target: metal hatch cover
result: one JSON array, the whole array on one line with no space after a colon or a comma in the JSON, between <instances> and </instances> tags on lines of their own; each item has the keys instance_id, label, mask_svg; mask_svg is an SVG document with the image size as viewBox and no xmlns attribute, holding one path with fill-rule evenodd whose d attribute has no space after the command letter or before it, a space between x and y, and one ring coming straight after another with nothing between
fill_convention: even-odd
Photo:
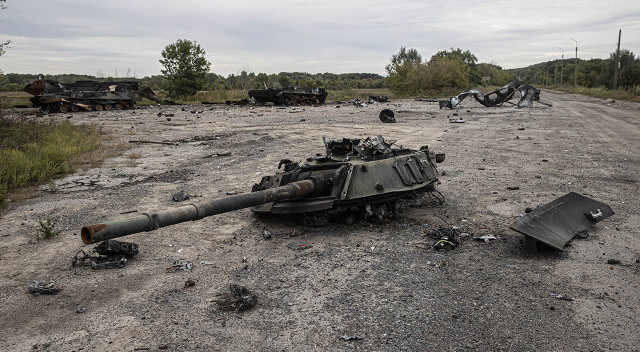
<instances>
[{"instance_id":1,"label":"metal hatch cover","mask_svg":"<svg viewBox=\"0 0 640 352\"><path fill-rule=\"evenodd\" d=\"M530 212L511 224L509 228L524 235L529 249L535 252L537 247L537 240L560 250L577 234L588 229L593 224L614 214L613 210L608 205L576 193L571 192Z\"/></svg>"}]
</instances>

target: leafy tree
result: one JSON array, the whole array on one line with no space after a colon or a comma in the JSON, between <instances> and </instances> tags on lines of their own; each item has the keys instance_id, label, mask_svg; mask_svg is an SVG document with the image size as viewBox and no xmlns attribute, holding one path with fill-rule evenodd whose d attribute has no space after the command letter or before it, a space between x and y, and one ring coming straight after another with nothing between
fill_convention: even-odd
<instances>
[{"instance_id":1,"label":"leafy tree","mask_svg":"<svg viewBox=\"0 0 640 352\"><path fill-rule=\"evenodd\" d=\"M459 48L454 49L452 47L449 52L445 50L437 52L436 54L432 56L430 62L437 58L447 58L455 60L461 60L469 68L470 80L472 84L481 84L481 77L477 70L477 66L476 64L478 60L476 56L472 54L469 50L463 51Z\"/></svg>"},{"instance_id":2,"label":"leafy tree","mask_svg":"<svg viewBox=\"0 0 640 352\"><path fill-rule=\"evenodd\" d=\"M390 63L385 68L388 74L391 87L394 92L401 94L411 94L415 93L416 88L414 80L420 75L417 72L422 64L422 56L416 51L418 50L412 48L407 50L405 47L401 47L399 53L393 55Z\"/></svg>"},{"instance_id":3,"label":"leafy tree","mask_svg":"<svg viewBox=\"0 0 640 352\"><path fill-rule=\"evenodd\" d=\"M198 90L202 89L205 83L205 75L208 73L211 63L205 59L205 52L196 41L183 40L179 39L174 43L167 45L161 54L163 58L160 62L165 68L161 71L166 79L166 83L165 87L169 95L174 98L190 96L194 95Z\"/></svg>"},{"instance_id":4,"label":"leafy tree","mask_svg":"<svg viewBox=\"0 0 640 352\"><path fill-rule=\"evenodd\" d=\"M509 82L512 78L510 74L499 66L493 63L481 63L477 65L477 71L480 77L489 77L489 85L503 86Z\"/></svg>"}]
</instances>

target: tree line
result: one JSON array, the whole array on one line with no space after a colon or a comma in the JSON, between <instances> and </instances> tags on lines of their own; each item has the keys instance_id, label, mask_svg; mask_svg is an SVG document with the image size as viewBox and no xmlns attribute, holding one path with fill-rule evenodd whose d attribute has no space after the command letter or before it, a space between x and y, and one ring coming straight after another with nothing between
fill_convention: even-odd
<instances>
[{"instance_id":1,"label":"tree line","mask_svg":"<svg viewBox=\"0 0 640 352\"><path fill-rule=\"evenodd\" d=\"M63 83L70 83L80 80L134 80L155 90L164 90L170 97L183 98L195 95L200 90L214 91L219 90L243 90L286 87L290 86L309 87L322 87L329 90L345 90L357 88L373 89L390 88L397 97L453 94L481 85L501 86L516 78L535 85L573 84L575 64L572 59L548 61L522 68L506 70L494 63L478 63L477 57L468 50L454 49L438 51L427 60L415 49L401 47L398 53L393 55L385 68L388 77L372 73L347 73L341 74L327 73L283 72L273 74L255 73L245 69L226 77L210 72L211 63L205 59L205 52L197 42L182 39L168 45L161 53L162 74L140 78L124 77L101 77L71 74L57 75L46 75L45 78ZM577 84L584 87L612 87L615 62L615 52L607 59L577 60ZM629 50L623 49L620 54L619 88L640 91L640 59ZM36 79L34 74L0 74L0 91L18 91Z\"/></svg>"},{"instance_id":2,"label":"tree line","mask_svg":"<svg viewBox=\"0 0 640 352\"><path fill-rule=\"evenodd\" d=\"M611 52L608 59L601 59L577 60L577 76L575 59L556 60L535 64L528 67L506 70L512 74L521 77L532 84L551 85L573 85L575 80L580 87L594 88L603 87L612 90L615 70L615 52ZM632 90L640 92L640 58L628 49L620 49L620 66L617 89Z\"/></svg>"}]
</instances>

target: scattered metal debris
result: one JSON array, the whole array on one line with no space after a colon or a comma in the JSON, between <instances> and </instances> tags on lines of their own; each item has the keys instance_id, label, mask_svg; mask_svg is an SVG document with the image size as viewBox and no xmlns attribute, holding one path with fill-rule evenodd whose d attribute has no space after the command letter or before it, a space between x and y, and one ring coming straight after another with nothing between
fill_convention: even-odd
<instances>
[{"instance_id":1,"label":"scattered metal debris","mask_svg":"<svg viewBox=\"0 0 640 352\"><path fill-rule=\"evenodd\" d=\"M574 301L574 298L566 294L561 294L549 293L550 297L561 300L572 301Z\"/></svg>"},{"instance_id":2,"label":"scattered metal debris","mask_svg":"<svg viewBox=\"0 0 640 352\"><path fill-rule=\"evenodd\" d=\"M509 228L524 235L527 248L533 252L537 252L539 241L556 249L562 250L566 243L579 233L586 231L593 224L614 214L613 210L607 205L576 193L571 192L526 214L512 224Z\"/></svg>"},{"instance_id":3,"label":"scattered metal debris","mask_svg":"<svg viewBox=\"0 0 640 352\"><path fill-rule=\"evenodd\" d=\"M231 284L228 293L219 293L214 300L220 310L229 311L237 311L235 312L244 311L253 308L257 303L257 296L253 294L247 287Z\"/></svg>"},{"instance_id":4,"label":"scattered metal debris","mask_svg":"<svg viewBox=\"0 0 640 352\"><path fill-rule=\"evenodd\" d=\"M364 337L356 335L343 335L338 338L347 341L352 341L363 340L364 338Z\"/></svg>"},{"instance_id":5,"label":"scattered metal debris","mask_svg":"<svg viewBox=\"0 0 640 352\"><path fill-rule=\"evenodd\" d=\"M138 245L134 243L111 240L106 240L95 246L90 253L87 253L83 250L78 251L72 260L72 266L76 266L90 259L91 268L95 270L106 269L121 268L126 264L128 259L138 254L139 252ZM99 255L94 255L91 253L96 253Z\"/></svg>"},{"instance_id":6,"label":"scattered metal debris","mask_svg":"<svg viewBox=\"0 0 640 352\"><path fill-rule=\"evenodd\" d=\"M183 263L175 264L171 266L166 268L166 273L184 272L192 270L193 266L192 262L185 262Z\"/></svg>"},{"instance_id":7,"label":"scattered metal debris","mask_svg":"<svg viewBox=\"0 0 640 352\"><path fill-rule=\"evenodd\" d=\"M184 287L186 288L195 286L197 282L197 280L189 279L185 281Z\"/></svg>"},{"instance_id":8,"label":"scattered metal debris","mask_svg":"<svg viewBox=\"0 0 640 352\"><path fill-rule=\"evenodd\" d=\"M178 192L174 194L173 193L172 199L176 202L181 202L189 199L191 197L183 190L182 190Z\"/></svg>"},{"instance_id":9,"label":"scattered metal debris","mask_svg":"<svg viewBox=\"0 0 640 352\"><path fill-rule=\"evenodd\" d=\"M82 307L83 308L78 308L76 309L76 313L81 314L81 313L85 313L86 312L86 308Z\"/></svg>"},{"instance_id":10,"label":"scattered metal debris","mask_svg":"<svg viewBox=\"0 0 640 352\"><path fill-rule=\"evenodd\" d=\"M460 119L449 119L449 123L466 123L466 120Z\"/></svg>"},{"instance_id":11,"label":"scattered metal debris","mask_svg":"<svg viewBox=\"0 0 640 352\"><path fill-rule=\"evenodd\" d=\"M357 98L355 98L352 102L353 105L357 107L366 107L367 105L367 103Z\"/></svg>"},{"instance_id":12,"label":"scattered metal debris","mask_svg":"<svg viewBox=\"0 0 640 352\"><path fill-rule=\"evenodd\" d=\"M307 249L312 248L312 245L306 242L300 241L295 241L297 242L292 242L287 244L287 247L294 250L303 250Z\"/></svg>"},{"instance_id":13,"label":"scattered metal debris","mask_svg":"<svg viewBox=\"0 0 640 352\"><path fill-rule=\"evenodd\" d=\"M456 248L459 244L458 238L462 232L460 228L456 226L442 226L433 227L426 231L426 235L437 240L433 245L434 248L438 250L452 250Z\"/></svg>"},{"instance_id":14,"label":"scattered metal debris","mask_svg":"<svg viewBox=\"0 0 640 352\"><path fill-rule=\"evenodd\" d=\"M473 237L474 240L483 241L486 243L488 243L493 240L497 240L499 238L491 234L486 234L488 235L485 235Z\"/></svg>"},{"instance_id":15,"label":"scattered metal debris","mask_svg":"<svg viewBox=\"0 0 640 352\"><path fill-rule=\"evenodd\" d=\"M617 259L608 259L606 264L613 265L621 264L621 261Z\"/></svg>"},{"instance_id":16,"label":"scattered metal debris","mask_svg":"<svg viewBox=\"0 0 640 352\"><path fill-rule=\"evenodd\" d=\"M36 296L42 294L50 294L54 295L58 293L61 289L52 281L46 283L39 281L33 281L28 288L29 292Z\"/></svg>"},{"instance_id":17,"label":"scattered metal debris","mask_svg":"<svg viewBox=\"0 0 640 352\"><path fill-rule=\"evenodd\" d=\"M518 103L513 104L520 108L525 107L531 107L534 101L547 106L553 105L546 103L540 101L540 89L531 86L518 80L514 80L501 88L484 94L480 91L476 89L463 92L456 96L452 97L447 100L443 100L439 101L439 105L440 109L445 108L453 109L464 100L467 96L472 95L477 102L487 107L501 106L506 102L514 98L516 92L520 93Z\"/></svg>"},{"instance_id":18,"label":"scattered metal debris","mask_svg":"<svg viewBox=\"0 0 640 352\"><path fill-rule=\"evenodd\" d=\"M395 123L396 121L393 111L389 109L385 109L381 111L379 115L379 119L384 123Z\"/></svg>"}]
</instances>

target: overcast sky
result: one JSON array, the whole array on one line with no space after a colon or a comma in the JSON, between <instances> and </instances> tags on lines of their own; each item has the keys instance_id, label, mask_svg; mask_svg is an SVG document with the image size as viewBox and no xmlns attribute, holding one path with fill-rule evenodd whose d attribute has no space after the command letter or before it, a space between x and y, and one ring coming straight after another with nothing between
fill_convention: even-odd
<instances>
[{"instance_id":1,"label":"overcast sky","mask_svg":"<svg viewBox=\"0 0 640 352\"><path fill-rule=\"evenodd\" d=\"M401 46L416 48L425 59L440 50L459 47L475 54L481 62L493 62L505 68L520 67L560 57L562 47L566 58L575 56L575 44L571 37L578 40L579 58L606 58L616 47L618 29L622 29L622 46L640 55L640 0L524 1L477 0L473 1L433 1L377 0L355 1L312 0L226 1L194 0L189 1L141 0L7 0L8 8L0 12L0 40L12 40L10 47L0 59L0 69L5 73L79 73L96 75L99 70L107 76L124 76L128 70L137 77L160 74L160 53L166 45L180 39L196 40L206 51L207 59L212 62L211 71L225 76L245 68L250 71L272 73L287 71L347 73L352 71L385 74L384 67Z\"/></svg>"}]
</instances>

